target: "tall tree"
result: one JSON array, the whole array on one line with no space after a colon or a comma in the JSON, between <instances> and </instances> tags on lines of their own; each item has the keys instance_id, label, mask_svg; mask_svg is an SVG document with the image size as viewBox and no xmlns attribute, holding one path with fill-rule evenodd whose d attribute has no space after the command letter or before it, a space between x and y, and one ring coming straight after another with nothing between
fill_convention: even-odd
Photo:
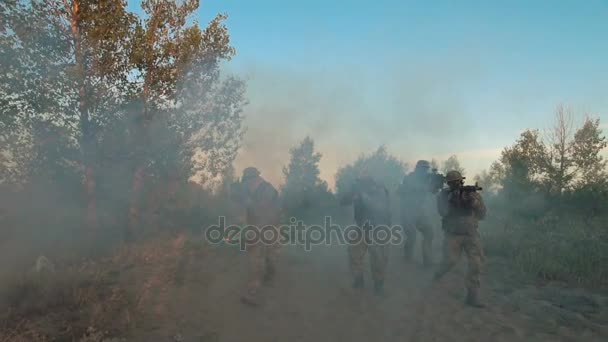
<instances>
[{"instance_id":1,"label":"tall tree","mask_svg":"<svg viewBox=\"0 0 608 342\"><path fill-rule=\"evenodd\" d=\"M315 152L313 140L307 136L297 146L290 149L290 163L282 169L285 182L281 189L281 194L286 207L292 214L299 209L303 207L309 207L314 203L319 203L323 196L328 195L328 186L326 182L320 179L319 162L322 156L320 152Z\"/></svg>"},{"instance_id":2,"label":"tall tree","mask_svg":"<svg viewBox=\"0 0 608 342\"><path fill-rule=\"evenodd\" d=\"M546 169L547 150L541 140L539 130L526 130L521 134L519 139L513 146L505 148L502 152L499 160L500 164L494 164L491 170L498 174L502 174L503 187L509 192L518 192L525 189L533 188L537 188L539 183L539 179L544 173Z\"/></svg>"},{"instance_id":3,"label":"tall tree","mask_svg":"<svg viewBox=\"0 0 608 342\"><path fill-rule=\"evenodd\" d=\"M600 126L600 120L587 117L583 125L575 132L572 147L572 162L577 168L579 172L576 181L578 188L588 188L588 187L605 185L608 179L607 162L601 153L608 145L607 141Z\"/></svg>"},{"instance_id":4,"label":"tall tree","mask_svg":"<svg viewBox=\"0 0 608 342\"><path fill-rule=\"evenodd\" d=\"M450 157L441 164L441 171L445 174L450 171L454 170L458 171L463 175L465 175L465 169L461 167L460 163L457 156L455 155L451 155Z\"/></svg>"},{"instance_id":5,"label":"tall tree","mask_svg":"<svg viewBox=\"0 0 608 342\"><path fill-rule=\"evenodd\" d=\"M220 63L231 58L236 51L231 47L227 28L222 24L227 16L219 15L202 31L196 21L188 25L188 20L199 4L198 0L176 1L161 1L146 0L141 5L148 18L138 26L135 52L132 57L137 67L137 77L140 83L140 110L136 116L136 157L129 209L128 237L138 223L140 200L145 178L153 169L162 174L179 174L179 179L186 181L188 171L198 171L218 177L223 169L230 165L238 149L243 132L241 110L244 103L244 84L236 78L226 78L221 81L220 72ZM191 165L195 154L202 154L202 158L197 158L193 169Z\"/></svg>"},{"instance_id":6,"label":"tall tree","mask_svg":"<svg viewBox=\"0 0 608 342\"><path fill-rule=\"evenodd\" d=\"M569 187L575 175L574 164L572 157L573 133L574 134L572 112L570 108L560 105L556 107L554 125L549 131L547 135L547 149L548 155L546 159L546 173L545 181L548 190L555 194L560 194Z\"/></svg>"},{"instance_id":7,"label":"tall tree","mask_svg":"<svg viewBox=\"0 0 608 342\"><path fill-rule=\"evenodd\" d=\"M97 141L100 127L110 120L110 113L117 111L117 106L127 101L130 84L127 79L131 67L129 57L135 19L126 9L127 3L122 0L73 0L69 1L58 1L52 5L55 12L61 16L64 21L69 23L71 54L74 62L73 73L77 89L77 97L79 121L79 142L82 166L84 170L84 184L87 201L87 215L89 226L95 227L97 223L95 188L96 190L95 172Z\"/></svg>"},{"instance_id":8,"label":"tall tree","mask_svg":"<svg viewBox=\"0 0 608 342\"><path fill-rule=\"evenodd\" d=\"M389 154L385 146L380 146L374 153L367 155L362 155L351 164L345 166L339 169L336 175L336 192L338 195L349 190L359 173L364 170L377 180L383 182L387 188L391 191L395 190L402 181L406 171L405 163L397 158Z\"/></svg>"},{"instance_id":9,"label":"tall tree","mask_svg":"<svg viewBox=\"0 0 608 342\"><path fill-rule=\"evenodd\" d=\"M11 122L18 125L21 137L29 137L32 155L31 160L41 160L76 163L84 176L84 183L88 212L87 216L90 227L96 226L95 187L94 170L97 137L100 127L112 119L110 113L115 110L117 105L126 101L127 97L129 62L128 56L134 17L126 11L126 2L119 0L104 0L100 1L80 0L61 1L57 0L41 1L32 0L28 1L8 1L3 3L2 12L4 26L2 36L2 54L11 54L14 73L3 74L0 84L14 101L3 102L3 110L15 113ZM77 155L61 150L62 146L75 147L81 152ZM39 170L50 169L38 164L32 167Z\"/></svg>"}]
</instances>

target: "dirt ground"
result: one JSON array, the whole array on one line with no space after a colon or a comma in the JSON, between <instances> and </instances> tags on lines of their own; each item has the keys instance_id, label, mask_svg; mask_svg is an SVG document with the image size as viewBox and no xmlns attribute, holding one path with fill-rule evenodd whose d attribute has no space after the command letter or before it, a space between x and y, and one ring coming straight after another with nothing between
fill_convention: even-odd
<instances>
[{"instance_id":1,"label":"dirt ground","mask_svg":"<svg viewBox=\"0 0 608 342\"><path fill-rule=\"evenodd\" d=\"M432 272L404 263L401 247L392 247L385 296L381 298L373 295L367 261L366 290L360 291L352 290L345 246L316 246L309 253L294 245L283 249L279 273L274 285L264 289L264 304L259 307L249 307L240 302L239 297L247 278L246 256L233 246L205 245L203 241L194 240L184 244L183 238L175 243L181 252L175 272L176 283L162 286L146 303L148 308L136 327L129 333L128 341L220 341L224 342L241 341L453 341L608 341L608 294L561 287L557 284L529 284L514 276L508 265L497 259L489 259L482 281L482 296L488 307L484 309L469 308L463 305L464 293L463 284L464 262L436 286L431 286ZM122 282L152 276L158 267L152 263L146 267L122 273Z\"/></svg>"}]
</instances>

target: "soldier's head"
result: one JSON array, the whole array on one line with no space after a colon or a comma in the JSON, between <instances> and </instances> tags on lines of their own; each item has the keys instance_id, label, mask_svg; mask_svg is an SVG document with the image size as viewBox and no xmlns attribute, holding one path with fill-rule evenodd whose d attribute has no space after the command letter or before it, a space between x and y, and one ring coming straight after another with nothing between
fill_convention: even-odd
<instances>
[{"instance_id":1,"label":"soldier's head","mask_svg":"<svg viewBox=\"0 0 608 342\"><path fill-rule=\"evenodd\" d=\"M261 174L257 168L253 167L248 167L246 168L245 168L242 175L241 182L246 185L248 185L260 179L260 174Z\"/></svg>"},{"instance_id":2,"label":"soldier's head","mask_svg":"<svg viewBox=\"0 0 608 342\"><path fill-rule=\"evenodd\" d=\"M448 172L447 173L445 179L446 182L451 189L455 189L461 186L462 186L464 178L459 171L453 170Z\"/></svg>"},{"instance_id":3,"label":"soldier's head","mask_svg":"<svg viewBox=\"0 0 608 342\"><path fill-rule=\"evenodd\" d=\"M420 160L416 163L415 170L413 170L417 173L428 173L431 167L429 161L425 160Z\"/></svg>"}]
</instances>

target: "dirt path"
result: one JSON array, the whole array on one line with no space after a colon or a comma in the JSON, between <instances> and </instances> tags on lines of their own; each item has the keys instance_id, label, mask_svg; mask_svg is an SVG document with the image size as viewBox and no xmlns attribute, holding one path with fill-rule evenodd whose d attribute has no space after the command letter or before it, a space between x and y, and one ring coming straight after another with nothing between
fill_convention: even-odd
<instances>
[{"instance_id":1,"label":"dirt path","mask_svg":"<svg viewBox=\"0 0 608 342\"><path fill-rule=\"evenodd\" d=\"M312 252L306 252L296 247L284 248L281 269L274 287L265 289L265 304L257 308L246 307L238 299L247 277L246 258L236 249L224 246L205 246L204 252L184 259L179 271L180 285L170 286L160 300L167 301L166 308L157 320L150 320L135 332L135 339L145 341L182 341L186 342L289 341L534 341L608 341L608 297L552 287L540 289L515 283L505 270L505 266L490 261L483 279L483 297L490 307L480 310L463 306L462 274L464 265L449 275L437 287L430 287L431 272L404 264L400 248L392 248L385 297L380 299L371 293L369 271L365 292L351 290L345 246L315 246Z\"/></svg>"}]
</instances>

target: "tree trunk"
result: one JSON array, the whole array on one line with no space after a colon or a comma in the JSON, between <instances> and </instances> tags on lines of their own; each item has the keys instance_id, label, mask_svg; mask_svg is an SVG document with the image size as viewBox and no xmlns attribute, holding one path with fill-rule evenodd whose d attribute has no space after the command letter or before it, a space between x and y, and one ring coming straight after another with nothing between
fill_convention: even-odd
<instances>
[{"instance_id":1,"label":"tree trunk","mask_svg":"<svg viewBox=\"0 0 608 342\"><path fill-rule=\"evenodd\" d=\"M140 200L141 194L144 184L145 171L145 167L141 163L135 170L131 188L130 200L129 205L128 220L126 229L125 234L125 242L130 242L134 240L135 236L136 227L138 226L140 217Z\"/></svg>"},{"instance_id":2,"label":"tree trunk","mask_svg":"<svg viewBox=\"0 0 608 342\"><path fill-rule=\"evenodd\" d=\"M129 207L128 212L128 220L125 237L125 242L131 242L135 239L135 234L141 218L141 193L144 187L146 172L146 154L149 136L149 124L151 120L148 108L149 88L149 73L144 80L142 96L143 107L141 117L141 124L136 140L137 147L135 147L137 159L141 158L144 160L138 160L135 169L132 182Z\"/></svg>"},{"instance_id":3,"label":"tree trunk","mask_svg":"<svg viewBox=\"0 0 608 342\"><path fill-rule=\"evenodd\" d=\"M79 94L79 101L78 105L80 120L81 139L80 143L81 151L81 160L83 165L85 177L83 185L87 204L86 221L85 223L89 230L95 230L97 226L96 199L96 186L92 152L94 141L91 130L88 109L86 82L86 71L85 58L82 46L82 39L80 27L81 23L80 12L80 0L73 0L71 10L70 25L74 43L74 47L75 67L78 72Z\"/></svg>"}]
</instances>

